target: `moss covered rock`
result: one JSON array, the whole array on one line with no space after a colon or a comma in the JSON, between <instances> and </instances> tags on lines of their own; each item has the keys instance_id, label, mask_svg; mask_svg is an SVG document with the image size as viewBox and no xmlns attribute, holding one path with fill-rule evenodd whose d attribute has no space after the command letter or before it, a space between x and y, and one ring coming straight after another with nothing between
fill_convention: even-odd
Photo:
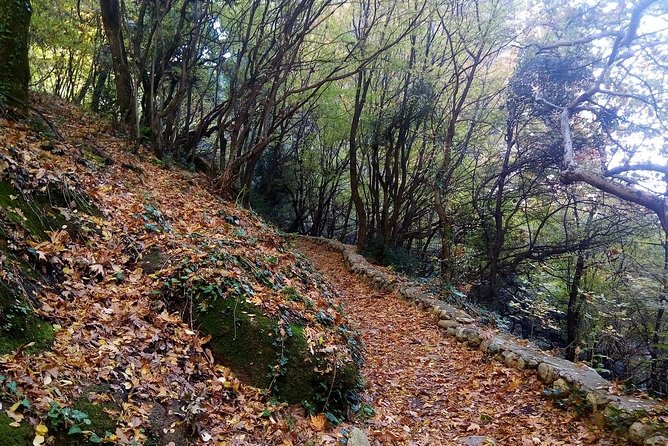
<instances>
[{"instance_id":1,"label":"moss covered rock","mask_svg":"<svg viewBox=\"0 0 668 446\"><path fill-rule=\"evenodd\" d=\"M164 279L163 295L169 307L185 315L204 336L210 336L209 347L217 361L231 368L242 381L259 388L268 389L274 398L292 404L302 404L310 410L327 411L342 416L358 396L361 381L355 357L346 353L347 335L353 336L343 326L334 323L334 318L325 314L324 307L315 308L314 302L301 296L293 287L275 288L276 296L295 307L280 305L273 311L260 307L252 285L230 275L204 280L195 273L197 266L187 265L184 270ZM327 347L322 335L338 345ZM313 340L314 333L322 333L319 340ZM200 277L194 281L187 280L189 276ZM254 273L254 278L263 276ZM238 260L239 265L246 264Z\"/></svg>"},{"instance_id":2,"label":"moss covered rock","mask_svg":"<svg viewBox=\"0 0 668 446\"><path fill-rule=\"evenodd\" d=\"M14 351L23 345L34 344L26 349L28 353L50 349L54 339L54 330L51 324L36 315L26 296L27 290L33 289L31 276L34 272L28 265L15 259L12 253L8 251L6 243L0 242L0 256L5 258L5 266L10 266L9 271L0 271L5 280L0 280L0 354L5 354Z\"/></svg>"},{"instance_id":3,"label":"moss covered rock","mask_svg":"<svg viewBox=\"0 0 668 446\"><path fill-rule=\"evenodd\" d=\"M3 413L0 413L0 444L3 446L23 446L32 445L32 441L34 437L34 433L32 427L27 423L22 423L18 428L9 425L14 421Z\"/></svg>"},{"instance_id":4,"label":"moss covered rock","mask_svg":"<svg viewBox=\"0 0 668 446\"><path fill-rule=\"evenodd\" d=\"M203 334L213 336L209 345L217 360L231 368L239 376L251 385L261 388L270 388L276 397L289 403L299 403L306 402L316 407L326 399L331 389L335 389L339 395L357 386L357 371L353 363L339 370L322 373L318 371L326 369L325 359L310 353L304 334L304 326L293 323L287 324L278 318L267 316L256 306L248 302L242 297L210 300L201 295L196 300L197 306L196 319ZM331 397L330 402L335 404L343 402Z\"/></svg>"}]
</instances>

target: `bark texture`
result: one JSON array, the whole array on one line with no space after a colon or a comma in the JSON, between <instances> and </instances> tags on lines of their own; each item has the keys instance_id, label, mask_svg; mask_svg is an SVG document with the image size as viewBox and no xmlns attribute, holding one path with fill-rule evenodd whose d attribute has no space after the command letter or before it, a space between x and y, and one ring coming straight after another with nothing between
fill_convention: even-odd
<instances>
[{"instance_id":1,"label":"bark texture","mask_svg":"<svg viewBox=\"0 0 668 446\"><path fill-rule=\"evenodd\" d=\"M29 28L32 11L30 0L0 0L0 96L5 96L7 104L20 108L24 107L28 101L28 87L30 76L28 55L29 35Z\"/></svg>"}]
</instances>

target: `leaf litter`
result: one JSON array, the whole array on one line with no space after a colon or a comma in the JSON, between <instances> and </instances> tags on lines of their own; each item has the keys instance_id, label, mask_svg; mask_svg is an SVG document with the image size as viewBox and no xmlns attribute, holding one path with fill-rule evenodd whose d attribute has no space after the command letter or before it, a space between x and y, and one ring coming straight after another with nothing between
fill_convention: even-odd
<instances>
[{"instance_id":1,"label":"leaf litter","mask_svg":"<svg viewBox=\"0 0 668 446\"><path fill-rule=\"evenodd\" d=\"M595 425L590 419L581 419L575 411L563 411L542 395L543 386L534 373L508 368L477 350L471 350L446 335L435 323L431 315L392 293L377 291L345 268L340 253L327 250L310 242L300 241L299 247L329 279L338 291L353 325L358 328L365 346L365 365L363 370L367 384L366 402L376 410L367 427L374 444L419 446L460 444L463 438L472 436L491 437L500 445L519 446L548 445L623 445L625 441Z\"/></svg>"}]
</instances>

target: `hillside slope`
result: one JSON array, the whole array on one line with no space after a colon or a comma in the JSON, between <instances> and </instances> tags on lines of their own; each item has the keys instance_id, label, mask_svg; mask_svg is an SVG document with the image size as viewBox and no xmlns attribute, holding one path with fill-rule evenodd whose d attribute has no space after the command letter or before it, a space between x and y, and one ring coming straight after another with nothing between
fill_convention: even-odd
<instances>
[{"instance_id":1,"label":"hillside slope","mask_svg":"<svg viewBox=\"0 0 668 446\"><path fill-rule=\"evenodd\" d=\"M358 407L360 347L340 308L334 305L335 292L300 256L290 251L284 239L254 215L208 193L206 177L164 165L152 158L149 151L113 135L112 126L52 97L37 97L34 102L55 129L36 116L19 123L0 117L0 223L4 236L0 248L2 285L0 348L0 398L7 413L0 417L0 444L84 444L104 442L122 444L334 444L343 433L329 429L326 416L333 421Z\"/></svg>"}]
</instances>

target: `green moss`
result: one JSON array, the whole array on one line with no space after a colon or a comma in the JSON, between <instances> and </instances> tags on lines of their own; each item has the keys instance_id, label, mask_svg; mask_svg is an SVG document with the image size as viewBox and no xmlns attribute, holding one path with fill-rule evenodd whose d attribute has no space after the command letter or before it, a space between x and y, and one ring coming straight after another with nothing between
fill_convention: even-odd
<instances>
[{"instance_id":1,"label":"green moss","mask_svg":"<svg viewBox=\"0 0 668 446\"><path fill-rule=\"evenodd\" d=\"M98 166L103 166L107 164L107 160L93 151L88 148L83 148L82 153L85 158L93 163Z\"/></svg>"},{"instance_id":2,"label":"green moss","mask_svg":"<svg viewBox=\"0 0 668 446\"><path fill-rule=\"evenodd\" d=\"M23 194L13 186L7 179L0 181L0 215L4 215L9 221L24 228L34 237L44 240L47 236L46 232L56 230L67 226L71 236L76 235L80 229L76 221L66 219L62 214L59 208L65 208L76 209L91 215L101 216L100 211L83 195L66 190L55 188L44 193L37 194L33 196Z\"/></svg>"},{"instance_id":3,"label":"green moss","mask_svg":"<svg viewBox=\"0 0 668 446\"><path fill-rule=\"evenodd\" d=\"M50 349L53 346L54 334L53 326L49 323L34 316L29 318L26 324L30 327L26 332L19 335L15 335L4 333L0 334L0 354L6 354L17 350L21 345L25 345L34 342L34 344L26 349L24 353L34 353Z\"/></svg>"},{"instance_id":4,"label":"green moss","mask_svg":"<svg viewBox=\"0 0 668 446\"><path fill-rule=\"evenodd\" d=\"M106 433L114 433L116 429L116 420L111 417L106 411L112 411L117 409L112 403L106 403L100 404L92 403L85 397L80 399L75 403L74 408L83 412L86 413L91 421L91 425L87 429L96 433L100 438L104 437Z\"/></svg>"},{"instance_id":5,"label":"green moss","mask_svg":"<svg viewBox=\"0 0 668 446\"><path fill-rule=\"evenodd\" d=\"M14 421L3 413L0 413L0 444L3 446L24 446L31 445L34 437L33 431L30 425L24 422L19 428L8 425Z\"/></svg>"},{"instance_id":6,"label":"green moss","mask_svg":"<svg viewBox=\"0 0 668 446\"><path fill-rule=\"evenodd\" d=\"M54 333L52 325L35 315L31 307L26 304L22 297L18 295L4 284L0 284L0 354L6 354L14 351L22 345L34 342L34 345L25 350L28 354L49 349L53 345Z\"/></svg>"},{"instance_id":7,"label":"green moss","mask_svg":"<svg viewBox=\"0 0 668 446\"><path fill-rule=\"evenodd\" d=\"M323 359L311 354L304 336L304 328L296 324L290 324L288 332L292 334L285 337L282 342L279 334L279 320L263 315L259 308L247 302L243 298L209 299L199 296L195 301L198 309L196 316L201 332L213 336L210 345L217 360L231 368L242 379L254 386L261 388L271 388L273 394L280 400L290 403L301 403L305 401L310 405L321 409L326 400L330 407L344 407L346 394L357 387L359 375L355 366L346 367L334 373L322 374L316 371L324 366Z\"/></svg>"}]
</instances>

